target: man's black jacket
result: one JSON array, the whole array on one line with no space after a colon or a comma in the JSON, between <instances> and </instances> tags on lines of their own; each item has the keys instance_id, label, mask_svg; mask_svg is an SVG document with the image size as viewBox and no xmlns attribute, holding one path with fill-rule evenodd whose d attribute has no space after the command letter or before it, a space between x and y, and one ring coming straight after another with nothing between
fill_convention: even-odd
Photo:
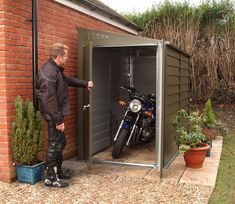
<instances>
[{"instance_id":1,"label":"man's black jacket","mask_svg":"<svg viewBox=\"0 0 235 204\"><path fill-rule=\"evenodd\" d=\"M37 79L36 91L38 97L41 102L42 106L42 111L44 115L48 115L46 119L51 119L58 125L64 122L64 116L70 113L69 101L68 96L68 86L81 87L87 87L88 83L87 81L78 79L74 77L68 77L64 75L64 69L56 64L54 60L50 58L42 67L38 74Z\"/></svg>"}]
</instances>

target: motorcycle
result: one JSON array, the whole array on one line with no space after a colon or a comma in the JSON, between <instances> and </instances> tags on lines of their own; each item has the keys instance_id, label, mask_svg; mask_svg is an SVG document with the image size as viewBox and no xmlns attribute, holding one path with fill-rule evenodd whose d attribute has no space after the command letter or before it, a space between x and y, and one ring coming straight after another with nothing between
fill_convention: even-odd
<instances>
[{"instance_id":1,"label":"motorcycle","mask_svg":"<svg viewBox=\"0 0 235 204\"><path fill-rule=\"evenodd\" d=\"M125 113L122 119L117 132L114 138L114 144L112 153L112 157L115 159L119 158L125 145L129 146L131 144L135 144L143 142L148 142L152 140L155 136L155 111L156 97L154 93L150 95L141 94L133 87L122 86L121 88L126 90L130 92L130 98L128 103L120 99L118 104L126 108Z\"/></svg>"}]
</instances>

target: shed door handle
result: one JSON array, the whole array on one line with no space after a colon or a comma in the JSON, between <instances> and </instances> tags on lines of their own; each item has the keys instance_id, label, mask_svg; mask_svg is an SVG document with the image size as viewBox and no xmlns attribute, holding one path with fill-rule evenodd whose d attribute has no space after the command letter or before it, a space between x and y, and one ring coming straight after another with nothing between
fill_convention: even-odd
<instances>
[{"instance_id":1,"label":"shed door handle","mask_svg":"<svg viewBox=\"0 0 235 204\"><path fill-rule=\"evenodd\" d=\"M88 105L84 105L83 107L83 111L84 111L91 106L90 105L89 103Z\"/></svg>"}]
</instances>

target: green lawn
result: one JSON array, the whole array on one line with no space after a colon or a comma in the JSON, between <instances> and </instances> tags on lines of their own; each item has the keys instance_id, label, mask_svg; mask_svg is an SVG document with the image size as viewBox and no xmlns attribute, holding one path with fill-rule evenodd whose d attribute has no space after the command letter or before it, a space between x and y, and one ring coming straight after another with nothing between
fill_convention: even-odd
<instances>
[{"instance_id":1,"label":"green lawn","mask_svg":"<svg viewBox=\"0 0 235 204\"><path fill-rule=\"evenodd\" d=\"M224 138L224 142L223 147L220 164L215 190L213 194L209 203L210 204L235 204L235 131L233 131L229 136Z\"/></svg>"}]
</instances>

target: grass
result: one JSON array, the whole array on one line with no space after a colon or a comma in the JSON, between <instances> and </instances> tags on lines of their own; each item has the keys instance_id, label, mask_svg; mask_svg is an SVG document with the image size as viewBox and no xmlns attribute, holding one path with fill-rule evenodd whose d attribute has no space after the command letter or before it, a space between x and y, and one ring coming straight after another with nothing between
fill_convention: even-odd
<instances>
[{"instance_id":1,"label":"grass","mask_svg":"<svg viewBox=\"0 0 235 204\"><path fill-rule=\"evenodd\" d=\"M215 189L211 198L209 204L235 204L235 131L233 131L229 136L224 138L224 142L222 152L221 158L218 175Z\"/></svg>"}]
</instances>

